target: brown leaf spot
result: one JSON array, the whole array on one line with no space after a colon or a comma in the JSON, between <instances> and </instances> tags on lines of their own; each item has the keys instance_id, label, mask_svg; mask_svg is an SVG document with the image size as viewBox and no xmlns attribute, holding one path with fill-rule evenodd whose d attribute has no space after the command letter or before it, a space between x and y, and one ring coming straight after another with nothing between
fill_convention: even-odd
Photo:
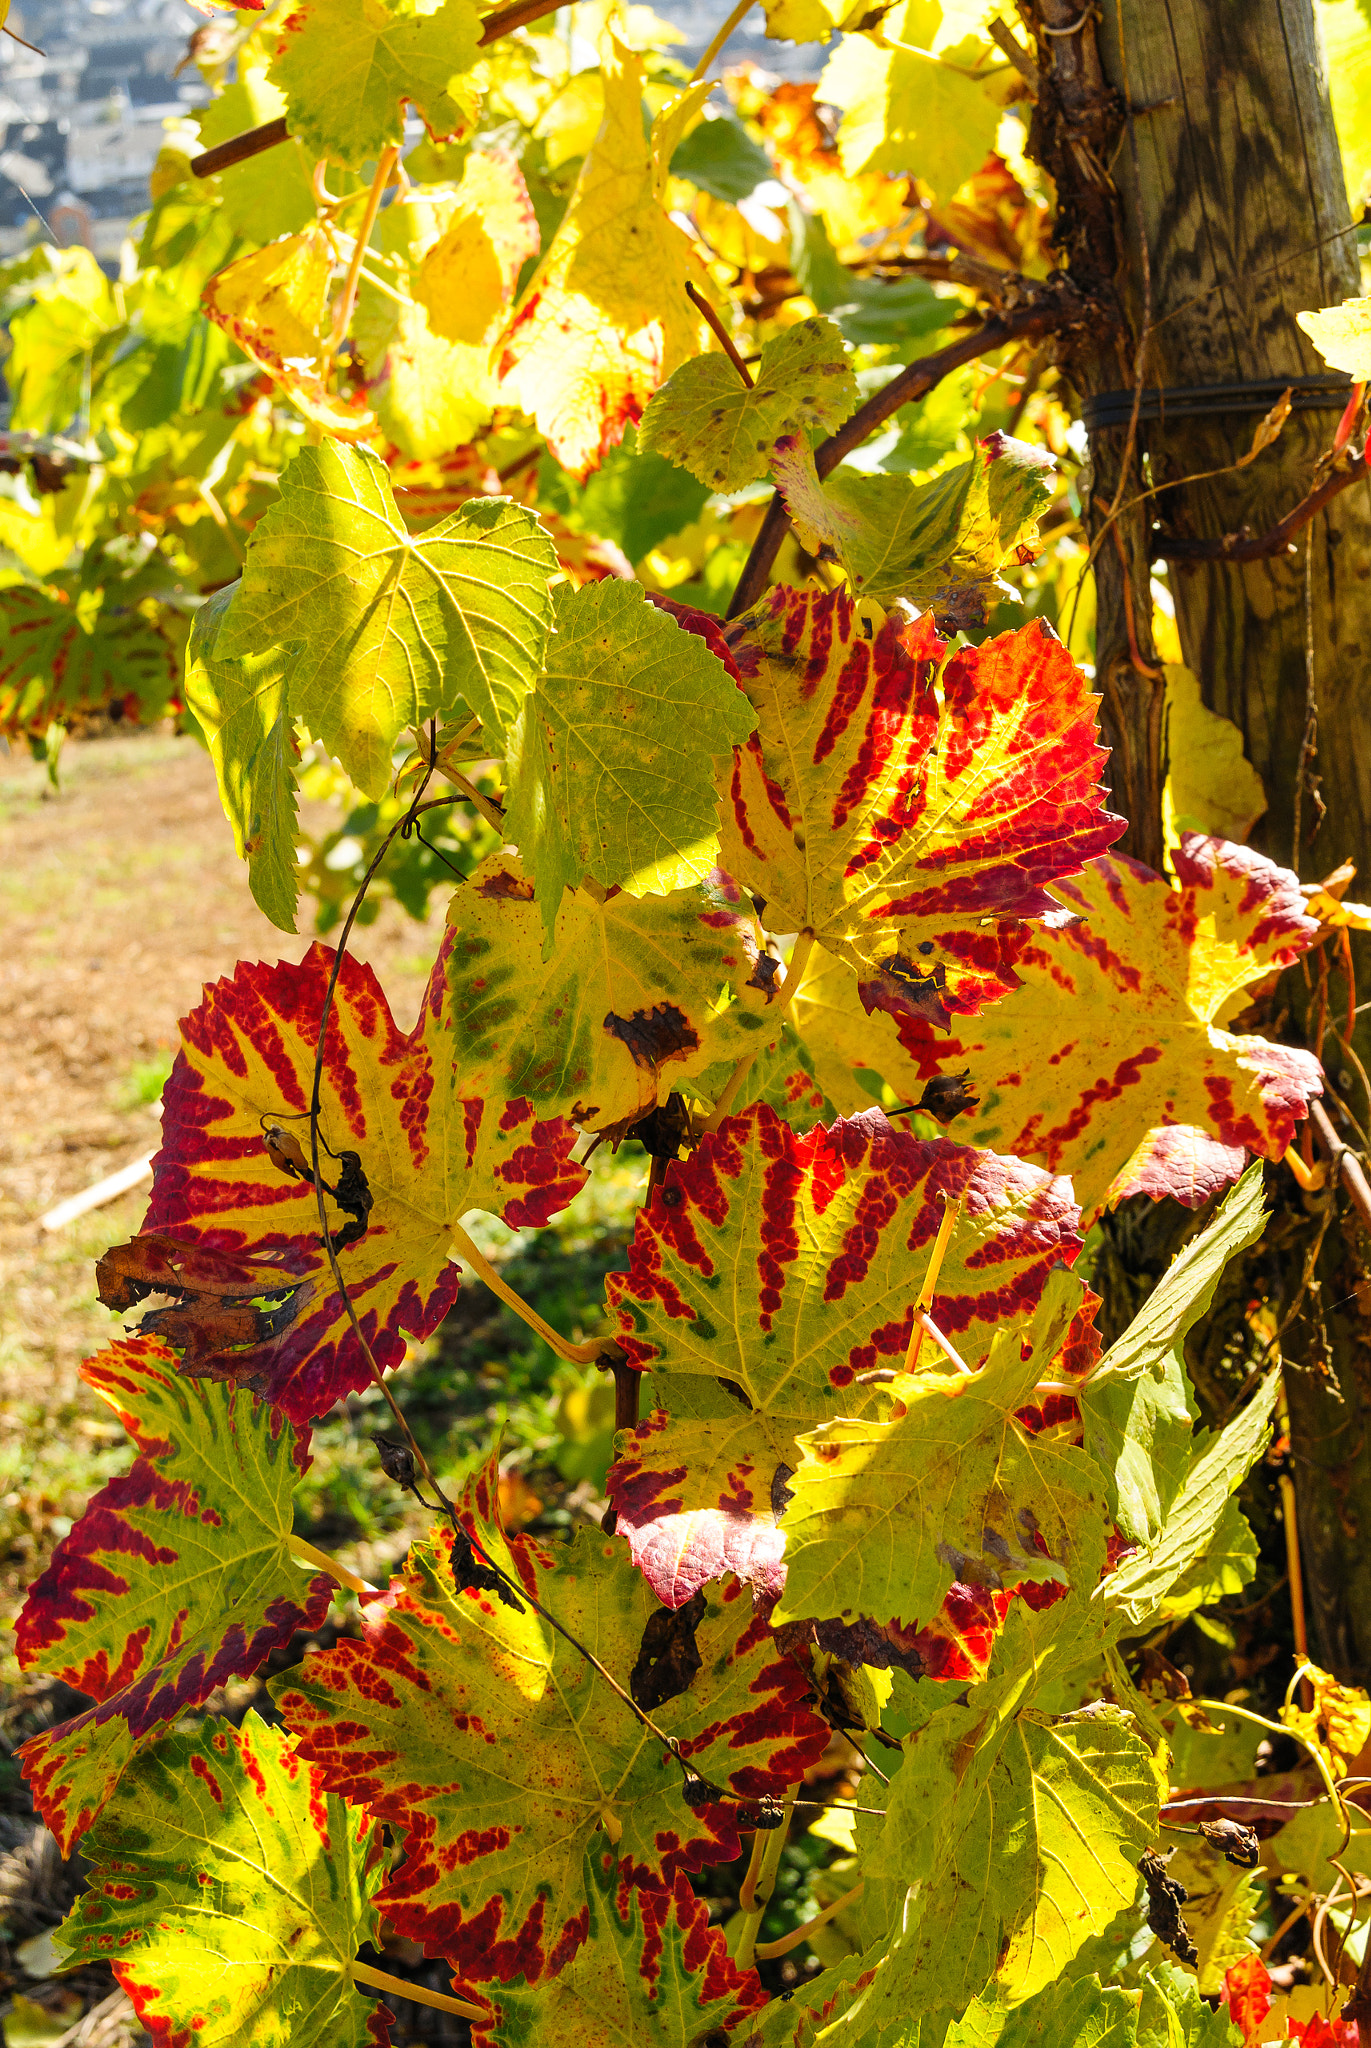
<instances>
[{"instance_id":1,"label":"brown leaf spot","mask_svg":"<svg viewBox=\"0 0 1371 2048\"><path fill-rule=\"evenodd\" d=\"M635 1065L652 1070L671 1060L684 1058L699 1047L699 1036L677 1005L662 1002L649 1011L639 1009L624 1019L610 1011L604 1019L603 1029L625 1045Z\"/></svg>"}]
</instances>

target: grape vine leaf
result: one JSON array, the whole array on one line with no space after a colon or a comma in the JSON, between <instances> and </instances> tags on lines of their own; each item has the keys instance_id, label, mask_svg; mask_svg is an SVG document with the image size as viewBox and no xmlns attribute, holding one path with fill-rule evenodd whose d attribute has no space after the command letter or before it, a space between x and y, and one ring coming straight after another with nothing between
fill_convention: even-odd
<instances>
[{"instance_id":1,"label":"grape vine leaf","mask_svg":"<svg viewBox=\"0 0 1371 2048\"><path fill-rule=\"evenodd\" d=\"M1115 1518L1122 1535L1142 1545L1155 1540L1193 1458L1193 1425L1198 1418L1184 1364L1184 1337L1209 1307L1228 1262L1261 1238L1266 1218L1261 1164L1255 1162L1225 1198L1209 1227L1183 1247L1090 1378L1080 1397L1087 1445L1115 1481Z\"/></svg>"},{"instance_id":2,"label":"grape vine leaf","mask_svg":"<svg viewBox=\"0 0 1371 2048\"><path fill-rule=\"evenodd\" d=\"M767 1012L779 993L751 906L727 877L717 872L700 884L648 902L615 890L600 901L582 888L567 892L557 915L550 955L543 959L543 920L533 900L534 888L516 857L492 855L451 900L446 956L454 1057L481 1077L481 1091L494 1099L527 1097L543 1117L564 1116L585 1129L620 1129L647 1113L670 1091L717 1062L731 1068L767 1034Z\"/></svg>"},{"instance_id":3,"label":"grape vine leaf","mask_svg":"<svg viewBox=\"0 0 1371 2048\"><path fill-rule=\"evenodd\" d=\"M294 1755L285 1735L249 1711L240 1729L214 1719L189 1733L169 1735L131 1765L82 1849L92 1866L87 1887L54 1938L72 1964L110 1963L145 2027L160 2041L194 2041L202 2048L386 2048L390 2014L359 1995L350 1971L359 1948L381 1938L375 1901L386 1857L378 1829L324 1790L320 1778Z\"/></svg>"},{"instance_id":4,"label":"grape vine leaf","mask_svg":"<svg viewBox=\"0 0 1371 2048\"><path fill-rule=\"evenodd\" d=\"M509 737L507 830L534 882L548 950L563 892L590 876L603 887L620 886L631 896L663 895L707 877L718 861L719 802L711 757L726 757L757 723L751 705L701 635L687 632L635 584L607 581L555 592L554 629L544 672L529 693Z\"/></svg>"},{"instance_id":5,"label":"grape vine leaf","mask_svg":"<svg viewBox=\"0 0 1371 2048\"><path fill-rule=\"evenodd\" d=\"M830 321L815 316L784 330L765 343L751 389L743 385L733 364L722 353L711 352L684 363L650 401L639 429L639 448L666 456L715 490L733 493L766 474L771 448L781 436L806 430L833 431L857 405L857 384L846 355L840 330Z\"/></svg>"},{"instance_id":6,"label":"grape vine leaf","mask_svg":"<svg viewBox=\"0 0 1371 2048\"><path fill-rule=\"evenodd\" d=\"M446 141L460 135L474 113L475 99L460 81L478 59L479 13L470 0L442 0L442 4L407 4L407 0L307 0L284 21L284 32L268 76L285 98L290 131L321 156L330 157L356 171L404 139L403 99L415 106L434 140Z\"/></svg>"},{"instance_id":7,"label":"grape vine leaf","mask_svg":"<svg viewBox=\"0 0 1371 2048\"><path fill-rule=\"evenodd\" d=\"M1359 383L1371 380L1371 321L1365 299L1354 297L1335 307L1300 312L1296 316L1297 324L1310 338L1328 366L1346 372Z\"/></svg>"},{"instance_id":8,"label":"grape vine leaf","mask_svg":"<svg viewBox=\"0 0 1371 2048\"><path fill-rule=\"evenodd\" d=\"M771 930L811 930L822 946L857 969L864 1006L925 1016L943 1025L953 1012L972 1012L1014 985L996 921L1039 918L1060 908L1045 886L1073 873L1116 838L1124 825L1102 808L1093 695L1051 629L1035 621L1014 633L950 653L926 614L910 622L845 595L779 588L729 630L729 640L760 729L736 754L722 828L722 866L764 901Z\"/></svg>"},{"instance_id":9,"label":"grape vine leaf","mask_svg":"<svg viewBox=\"0 0 1371 2048\"><path fill-rule=\"evenodd\" d=\"M164 715L179 686L179 665L174 647L158 627L136 611L102 607L91 616L82 609L31 585L17 584L0 590L0 618L5 641L0 656L0 734L17 737L32 733L40 737L51 723L118 705L135 719L151 722Z\"/></svg>"},{"instance_id":10,"label":"grape vine leaf","mask_svg":"<svg viewBox=\"0 0 1371 2048\"><path fill-rule=\"evenodd\" d=\"M538 1980L565 1968L586 1938L584 1859L613 1845L624 1879L661 1890L677 1873L735 1858L739 1847L737 1808L714 1802L693 1812L682 1797L680 1771L587 1662L527 1605L515 1612L488 1594L460 1591L452 1575L450 1530L411 1548L403 1580L363 1611L363 1640L340 1642L279 1682L277 1697L303 1757L319 1765L330 1788L369 1807L404 1838L405 1854L378 1900L393 1925L474 1980ZM688 1690L654 1709L654 1718L699 1773L743 1796L778 1795L823 1753L830 1731L809 1705L810 1686L798 1667L779 1655L743 1588L733 1582L715 1591L694 1636L702 1664ZM469 1483L461 1518L483 1550L623 1682L635 1663L655 1602L618 1540L583 1531L554 1554L527 1538L505 1537L495 1520L496 1474L490 1467Z\"/></svg>"},{"instance_id":11,"label":"grape vine leaf","mask_svg":"<svg viewBox=\"0 0 1371 2048\"><path fill-rule=\"evenodd\" d=\"M567 212L505 331L497 361L506 399L532 416L555 458L579 482L639 419L651 394L682 363L705 347L709 331L686 297L684 286L692 276L706 293L710 282L685 233L671 221L656 195L650 144L642 129L642 67L634 53L610 34L603 64L605 119L583 165Z\"/></svg>"},{"instance_id":12,"label":"grape vine leaf","mask_svg":"<svg viewBox=\"0 0 1371 2048\"><path fill-rule=\"evenodd\" d=\"M223 810L231 825L237 854L248 862L249 885L256 903L279 929L295 932L299 887L296 869L296 746L286 687L286 657L279 648L229 661L217 658L218 635L233 598L233 585L212 593L195 615L187 658L185 686L188 703L209 745Z\"/></svg>"},{"instance_id":13,"label":"grape vine leaf","mask_svg":"<svg viewBox=\"0 0 1371 2048\"><path fill-rule=\"evenodd\" d=\"M474 2048L527 2048L552 2040L577 2043L579 2048L691 2048L703 2041L714 2041L764 2005L767 1999L754 1971L740 1972L727 1953L721 1931L710 1931L707 1903L696 1898L683 1871L676 1874L673 1891L633 1888L623 1880L612 1857L586 1852L584 1890L588 1914L586 1943L551 1985L502 1987L492 1995L494 2023L473 2029Z\"/></svg>"},{"instance_id":14,"label":"grape vine leaf","mask_svg":"<svg viewBox=\"0 0 1371 2048\"><path fill-rule=\"evenodd\" d=\"M297 1423L322 1413L343 1394L371 1383L371 1375L323 1257L314 1188L273 1165L263 1132L274 1123L308 1141L308 1110L317 1036L333 954L315 944L300 964L239 965L233 978L208 986L202 1003L182 1025L182 1046L164 1095L163 1144L153 1163L154 1189L140 1244L162 1258L181 1244L190 1265L182 1283L151 1276L149 1283L195 1292L195 1254L247 1255L250 1274L235 1290L231 1271L217 1293L245 1303L276 1292L283 1301L227 1343L193 1306L158 1310L153 1328L184 1352L181 1370L234 1379L282 1406ZM577 1133L561 1119L542 1120L528 1101L483 1099L452 1056L445 964L440 952L416 1028L407 1037L397 1029L372 970L345 954L330 1017L322 1078L320 1130L324 1146L356 1153L372 1201L364 1233L337 1253L361 1329L383 1371L400 1363L406 1338L431 1335L456 1296L457 1270L448 1260L452 1226L469 1209L486 1207L515 1224L540 1224L572 1198L586 1177L568 1158ZM129 1308L139 1296L105 1288L107 1305ZM328 1199L331 1230L339 1232L345 1214ZM320 1152L326 1179L344 1170Z\"/></svg>"},{"instance_id":15,"label":"grape vine leaf","mask_svg":"<svg viewBox=\"0 0 1371 2048\"><path fill-rule=\"evenodd\" d=\"M32 1738L20 1753L37 1806L66 1855L108 1800L128 1762L229 1679L251 1675L298 1630L319 1626L329 1609L331 1583L320 1575L305 1581L288 1555L293 1487L310 1463L306 1438L245 1392L182 1380L170 1349L150 1338L136 1337L118 1342L81 1366L81 1378L115 1409L140 1453L131 1471L99 1490L30 1590L15 1630L19 1666L56 1676L97 1704Z\"/></svg>"},{"instance_id":16,"label":"grape vine leaf","mask_svg":"<svg viewBox=\"0 0 1371 2048\"><path fill-rule=\"evenodd\" d=\"M1235 1529L1247 1530L1233 1495L1266 1447L1279 1386L1278 1370L1269 1373L1245 1406L1221 1431L1197 1435L1190 1468L1169 1506L1156 1539L1125 1558L1101 1584L1098 1599L1132 1634L1157 1617L1178 1618L1215 1596L1206 1578L1224 1559L1240 1554L1234 1543ZM1218 1591L1239 1591L1246 1578L1235 1573L1237 1583L1221 1583ZM1247 1578L1255 1564L1255 1546L1249 1546ZM1187 1586L1187 1576L1199 1572L1197 1582Z\"/></svg>"},{"instance_id":17,"label":"grape vine leaf","mask_svg":"<svg viewBox=\"0 0 1371 2048\"><path fill-rule=\"evenodd\" d=\"M225 214L236 233L256 243L267 244L283 235L297 233L314 220L318 208L311 181L312 160L296 138L292 137L274 149L254 156L217 174L216 181ZM222 85L217 95L198 113L199 147L203 152L286 114L286 101L266 77L266 58L249 47L238 54L236 81Z\"/></svg>"},{"instance_id":18,"label":"grape vine leaf","mask_svg":"<svg viewBox=\"0 0 1371 2048\"><path fill-rule=\"evenodd\" d=\"M337 261L337 247L331 227L324 223L238 258L211 277L202 294L203 312L264 370L303 415L333 436L355 438L371 432L375 421L363 402L329 391L323 327L330 283Z\"/></svg>"},{"instance_id":19,"label":"grape vine leaf","mask_svg":"<svg viewBox=\"0 0 1371 2048\"><path fill-rule=\"evenodd\" d=\"M438 240L424 253L414 278L414 298L427 309L431 330L445 341L475 345L488 341L494 323L508 307L523 264L538 254L540 239L537 217L517 160L506 150L474 151L467 157L452 214Z\"/></svg>"},{"instance_id":20,"label":"grape vine leaf","mask_svg":"<svg viewBox=\"0 0 1371 2048\"><path fill-rule=\"evenodd\" d=\"M667 1406L624 1438L608 1484L621 1529L659 1596L675 1607L726 1568L776 1595L784 1574L780 1519L798 1457L795 1438L838 1413L864 1412L881 1393L857 1376L903 1364L914 1331L913 1310L948 1198L962 1200L963 1210L942 1261L932 1305L933 1321L973 1371L986 1362L997 1329L1026 1327L1044 1296L1055 1264L1076 1256L1075 1211L1063 1183L1004 1159L897 1131L879 1110L798 1136L767 1106L757 1106L707 1138L687 1162L669 1167L662 1194L637 1217L627 1273L609 1275L606 1289L629 1365L651 1371L654 1394ZM721 1374L738 1393L720 1391Z\"/></svg>"},{"instance_id":21,"label":"grape vine leaf","mask_svg":"<svg viewBox=\"0 0 1371 2048\"><path fill-rule=\"evenodd\" d=\"M998 576L1007 559L1030 560L1036 538L1036 520L1051 498L1054 461L1048 452L997 432L984 439L972 459L916 486L908 476L841 469L821 485L807 442L791 434L780 439L771 467L802 545L816 555L824 544L837 550L854 592L887 604L900 597L955 626L983 625L990 601L1017 593Z\"/></svg>"},{"instance_id":22,"label":"grape vine leaf","mask_svg":"<svg viewBox=\"0 0 1371 2048\"><path fill-rule=\"evenodd\" d=\"M220 657L255 656L274 644L289 649L287 683L291 710L337 757L364 793L380 800L392 776L391 748L399 733L466 701L496 736L508 731L541 665L552 619L548 582L557 572L555 549L530 510L504 499L471 498L443 522L412 538L398 512L385 464L372 451L328 442L301 450L281 477L281 495L252 532L242 581L217 631Z\"/></svg>"},{"instance_id":23,"label":"grape vine leaf","mask_svg":"<svg viewBox=\"0 0 1371 2048\"><path fill-rule=\"evenodd\" d=\"M970 38L935 57L918 48L919 34L906 32L906 17L920 10L906 1L887 14L878 34L846 34L820 78L818 98L846 110L837 138L844 172L850 178L864 171L915 172L945 202L979 168L995 145L1000 109L975 74L979 62L993 54L980 38Z\"/></svg>"},{"instance_id":24,"label":"grape vine leaf","mask_svg":"<svg viewBox=\"0 0 1371 2048\"><path fill-rule=\"evenodd\" d=\"M874 1412L828 1419L797 1437L802 1459L787 1482L792 1496L784 1516L787 1578L775 1615L777 1622L867 1616L879 1621L929 1614L955 1581L999 1588L1027 1581L1093 1587L1104 1561L1109 1524L1105 1473L1088 1453L1020 1420L1080 1306L1080 1283L1056 1273L1030 1324L996 1331L986 1362L970 1376L940 1364L896 1375Z\"/></svg>"},{"instance_id":25,"label":"grape vine leaf","mask_svg":"<svg viewBox=\"0 0 1371 2048\"><path fill-rule=\"evenodd\" d=\"M901 1025L901 1042L914 1057L912 1070L886 1074L894 1088L916 1095L924 1077L942 1067L969 1068L980 1105L958 1129L966 1141L1035 1159L1057 1172L1068 1165L1087 1226L1105 1208L1130 1195L1169 1196L1195 1208L1241 1173L1248 1151L1279 1159L1321 1081L1317 1061L1304 1050L1225 1030L1249 988L1298 958L1318 935L1295 877L1245 847L1187 834L1173 854L1179 887L1124 857L1098 858L1076 879L1053 883L1059 915L1024 935L1012 959L1022 985L997 1009L945 1043L913 1023Z\"/></svg>"}]
</instances>

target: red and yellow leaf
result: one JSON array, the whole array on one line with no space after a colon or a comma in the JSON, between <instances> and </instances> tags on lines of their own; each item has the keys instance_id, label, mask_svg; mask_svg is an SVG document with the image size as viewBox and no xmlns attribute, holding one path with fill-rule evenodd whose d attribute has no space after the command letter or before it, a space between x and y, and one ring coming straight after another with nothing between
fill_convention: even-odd
<instances>
[{"instance_id":1,"label":"red and yellow leaf","mask_svg":"<svg viewBox=\"0 0 1371 2048\"><path fill-rule=\"evenodd\" d=\"M610 1276L607 1288L629 1363L650 1372L657 1412L624 1439L609 1483L621 1530L660 1598L675 1606L727 1569L775 1597L785 1580L783 1528L791 1475L802 1459L796 1440L817 1425L878 1412L884 1382L906 1362L915 1328L915 1307L948 1200L962 1204L933 1291L932 1320L969 1372L984 1364L996 1332L1027 1328L1056 1266L1077 1254L1076 1210L1064 1183L1020 1162L897 1131L878 1110L799 1136L765 1105L725 1122L685 1164L673 1166L652 1205L638 1216L627 1274ZM1074 1320L1052 1355L1088 1363L1091 1348ZM940 1374L950 1362L933 1337L924 1337L920 1362ZM1077 1313L1089 1324L1088 1299L1077 1289Z\"/></svg>"},{"instance_id":2,"label":"red and yellow leaf","mask_svg":"<svg viewBox=\"0 0 1371 2048\"><path fill-rule=\"evenodd\" d=\"M184 1317L161 1312L158 1327L186 1352L185 1369L234 1379L282 1406L296 1422L324 1413L340 1396L370 1383L372 1377L322 1253L314 1188L274 1166L264 1133L273 1124L297 1135L308 1154L308 1110L317 1037L332 955L316 944L299 965L240 965L233 979L212 985L182 1028L182 1047L164 1096L163 1147L154 1160L154 1191L144 1230L201 1251L264 1262L245 1282L239 1300L294 1289L262 1326L198 1344ZM358 1321L382 1370L400 1363L407 1341L431 1334L456 1297L458 1275L449 1257L453 1226L470 1208L488 1209L516 1225L542 1225L578 1191L586 1173L568 1159L577 1132L561 1118L543 1119L525 1097L485 1099L453 1056L445 961L440 953L415 1031L401 1034L371 969L345 957L329 1022L322 1079L320 1133L329 1151L324 1178L342 1177L344 1153L355 1153L372 1202L363 1235L340 1245L338 1257ZM329 1197L330 1229L343 1234L348 1219ZM183 1285L194 1293L197 1277L193 1258Z\"/></svg>"},{"instance_id":3,"label":"red and yellow leaf","mask_svg":"<svg viewBox=\"0 0 1371 2048\"><path fill-rule=\"evenodd\" d=\"M129 1761L230 1679L248 1676L301 1629L318 1627L330 1607L330 1581L304 1577L289 1556L293 1488L309 1464L307 1439L245 1391L186 1380L168 1346L139 1336L116 1344L81 1367L82 1378L115 1409L139 1450L133 1469L99 1491L32 1587L16 1628L20 1667L56 1676L97 1703L73 1719L33 1737L22 1752L24 1772L45 1821L66 1854L105 1805Z\"/></svg>"},{"instance_id":4,"label":"red and yellow leaf","mask_svg":"<svg viewBox=\"0 0 1371 2048\"><path fill-rule=\"evenodd\" d=\"M307 1659L300 1677L281 1680L277 1695L302 1757L319 1767L329 1788L368 1806L403 1837L405 1853L378 1900L394 1926L471 1978L534 1981L565 1968L587 1937L584 1857L613 1845L626 1878L652 1889L671 1888L676 1874L738 1855L738 1809L716 1802L693 1812L682 1797L682 1773L586 1661L529 1607L515 1612L488 1593L457 1589L447 1531L411 1550L404 1579L364 1610L363 1637ZM777 1650L744 1589L732 1582L715 1591L694 1637L702 1665L687 1691L654 1708L654 1717L699 1773L743 1798L780 1793L823 1753L829 1730L810 1707L808 1681ZM625 1684L657 1605L619 1540L581 1530L570 1546L549 1552L526 1537L505 1537L494 1520L495 1479L490 1470L468 1489L463 1518L484 1549Z\"/></svg>"},{"instance_id":5,"label":"red and yellow leaf","mask_svg":"<svg viewBox=\"0 0 1371 2048\"><path fill-rule=\"evenodd\" d=\"M1295 877L1245 847L1188 834L1174 855L1179 888L1121 856L1097 859L1078 879L1053 885L1061 906L1058 918L1025 934L1013 963L1023 986L974 1025L958 1025L951 1045L910 1019L899 1026L909 1063L878 1062L893 1087L913 1097L936 1070L968 1069L980 1105L957 1125L959 1135L1071 1175L1085 1222L1128 1195L1170 1196L1193 1208L1239 1176L1250 1152L1278 1159L1321 1084L1319 1065L1310 1052L1223 1028L1243 1008L1247 990L1297 959L1318 936Z\"/></svg>"},{"instance_id":6,"label":"red and yellow leaf","mask_svg":"<svg viewBox=\"0 0 1371 2048\"><path fill-rule=\"evenodd\" d=\"M1113 843L1124 824L1103 809L1094 697L1060 642L1039 621L977 647L950 650L926 614L912 620L836 593L777 589L729 632L730 641L759 729L735 754L731 786L723 810L721 864L764 900L771 930L808 930L857 969L864 1005L945 1023L952 1013L972 1013L1016 984L1000 928L1006 921L1041 917L1058 908L1046 889Z\"/></svg>"}]
</instances>

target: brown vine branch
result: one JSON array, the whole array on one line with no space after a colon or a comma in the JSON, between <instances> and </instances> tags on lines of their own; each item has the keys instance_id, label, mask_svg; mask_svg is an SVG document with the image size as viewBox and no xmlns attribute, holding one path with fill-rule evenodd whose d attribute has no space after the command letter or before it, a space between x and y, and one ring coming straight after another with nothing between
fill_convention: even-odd
<instances>
[{"instance_id":1,"label":"brown vine branch","mask_svg":"<svg viewBox=\"0 0 1371 2048\"><path fill-rule=\"evenodd\" d=\"M562 0L516 0L516 4L498 10L487 16L479 43L481 47L487 47L501 37L556 11Z\"/></svg>"},{"instance_id":2,"label":"brown vine branch","mask_svg":"<svg viewBox=\"0 0 1371 2048\"><path fill-rule=\"evenodd\" d=\"M276 146L290 138L285 117L280 117L228 139L191 159L190 170L195 177L203 179L213 176Z\"/></svg>"},{"instance_id":3,"label":"brown vine branch","mask_svg":"<svg viewBox=\"0 0 1371 2048\"><path fill-rule=\"evenodd\" d=\"M1309 1103L1309 1118L1314 1135L1329 1164L1336 1169L1348 1194L1367 1229L1371 1231L1371 1189L1359 1159L1338 1137L1321 1103L1315 1099Z\"/></svg>"},{"instance_id":4,"label":"brown vine branch","mask_svg":"<svg viewBox=\"0 0 1371 2048\"><path fill-rule=\"evenodd\" d=\"M1239 563L1262 559L1290 551L1294 535L1304 529L1327 504L1367 475L1367 458L1365 452L1324 480L1266 533L1256 536L1232 534L1212 539L1199 539L1171 534L1160 528L1153 535L1152 555L1176 563L1205 560L1217 560Z\"/></svg>"},{"instance_id":5,"label":"brown vine branch","mask_svg":"<svg viewBox=\"0 0 1371 2048\"><path fill-rule=\"evenodd\" d=\"M959 340L912 363L862 405L841 428L814 452L819 478L826 477L855 448L904 405L922 399L951 371L1016 339L1038 336L1079 324L1085 313L1084 303L1064 279L1056 277L1028 303L994 316ZM769 575L791 521L780 491L774 494L746 562L728 610L730 619L751 608L765 592Z\"/></svg>"}]
</instances>

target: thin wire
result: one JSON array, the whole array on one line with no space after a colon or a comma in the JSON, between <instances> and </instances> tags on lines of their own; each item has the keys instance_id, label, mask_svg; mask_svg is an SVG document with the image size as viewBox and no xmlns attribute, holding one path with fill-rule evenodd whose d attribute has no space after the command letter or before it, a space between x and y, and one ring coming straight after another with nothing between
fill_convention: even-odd
<instances>
[{"instance_id":1,"label":"thin wire","mask_svg":"<svg viewBox=\"0 0 1371 2048\"><path fill-rule=\"evenodd\" d=\"M1306 538L1304 591L1306 688L1305 720L1296 774L1293 809L1291 866L1298 878L1300 866L1303 794L1307 772L1315 756L1317 735L1317 702L1315 692L1312 581L1312 548L1314 523L1311 519Z\"/></svg>"}]
</instances>

